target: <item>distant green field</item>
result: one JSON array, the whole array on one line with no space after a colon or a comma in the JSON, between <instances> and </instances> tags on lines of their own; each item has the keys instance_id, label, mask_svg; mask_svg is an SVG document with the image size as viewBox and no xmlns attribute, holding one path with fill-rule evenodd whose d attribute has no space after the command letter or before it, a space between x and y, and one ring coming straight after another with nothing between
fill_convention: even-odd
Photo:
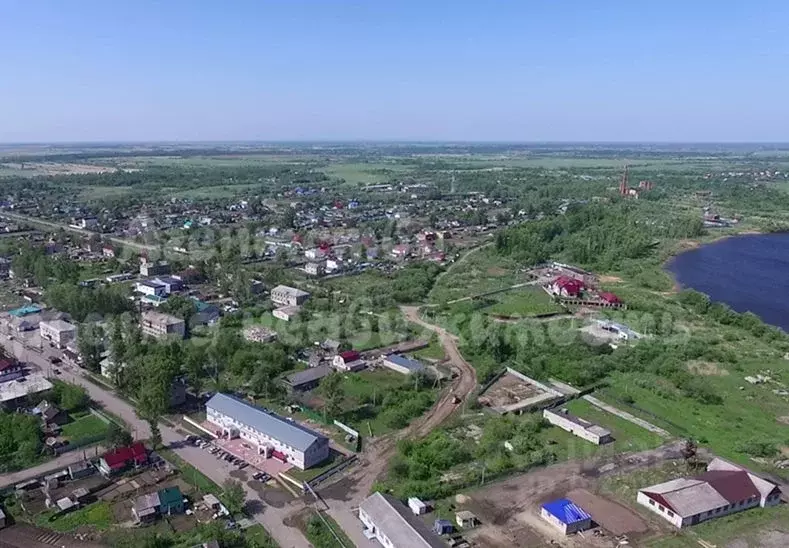
<instances>
[{"instance_id":1,"label":"distant green field","mask_svg":"<svg viewBox=\"0 0 789 548\"><path fill-rule=\"evenodd\" d=\"M340 163L331 165L321 170L327 175L343 179L350 184L375 184L384 183L396 176L405 173L411 169L407 166L394 164L356 163Z\"/></svg>"}]
</instances>

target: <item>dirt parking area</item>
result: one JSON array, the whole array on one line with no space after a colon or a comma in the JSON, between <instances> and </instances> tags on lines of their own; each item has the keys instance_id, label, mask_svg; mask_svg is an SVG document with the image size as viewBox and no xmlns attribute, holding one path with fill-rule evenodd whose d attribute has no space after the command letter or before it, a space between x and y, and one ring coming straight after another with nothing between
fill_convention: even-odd
<instances>
[{"instance_id":1,"label":"dirt parking area","mask_svg":"<svg viewBox=\"0 0 789 548\"><path fill-rule=\"evenodd\" d=\"M638 540L661 534L662 528L644 519L634 510L597 493L601 476L629 472L667 460L680 458L676 447L672 445L650 451L581 461L571 461L542 468L495 483L478 490L464 493L456 498L455 510L470 510L478 516L482 524L470 537L481 546L542 546L553 543L563 546L611 546L617 536L626 535L631 545L637 545ZM540 505L558 498L568 498L586 510L603 531L601 537L590 532L580 536L565 537L540 517Z\"/></svg>"},{"instance_id":2,"label":"dirt parking area","mask_svg":"<svg viewBox=\"0 0 789 548\"><path fill-rule=\"evenodd\" d=\"M625 507L604 497L594 494L585 489L576 489L567 493L566 497L579 506L592 516L593 520L610 533L614 535L630 535L648 532L649 528L645 521L632 511Z\"/></svg>"}]
</instances>

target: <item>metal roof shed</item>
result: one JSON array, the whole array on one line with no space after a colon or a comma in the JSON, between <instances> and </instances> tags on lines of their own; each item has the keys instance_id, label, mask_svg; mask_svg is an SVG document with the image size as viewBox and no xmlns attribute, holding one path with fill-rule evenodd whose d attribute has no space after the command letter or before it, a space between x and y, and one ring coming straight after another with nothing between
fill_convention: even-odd
<instances>
[{"instance_id":1,"label":"metal roof shed","mask_svg":"<svg viewBox=\"0 0 789 548\"><path fill-rule=\"evenodd\" d=\"M586 512L578 506L568 499L557 499L557 500L543 504L541 508L541 517L553 525L565 534L569 534L588 529L591 527L592 520L591 515Z\"/></svg>"}]
</instances>

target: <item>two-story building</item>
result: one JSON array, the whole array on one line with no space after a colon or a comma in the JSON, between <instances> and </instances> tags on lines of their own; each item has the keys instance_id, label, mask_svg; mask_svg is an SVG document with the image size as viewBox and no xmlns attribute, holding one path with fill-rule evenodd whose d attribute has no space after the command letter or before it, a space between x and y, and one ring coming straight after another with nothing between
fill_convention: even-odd
<instances>
[{"instance_id":1,"label":"two-story building","mask_svg":"<svg viewBox=\"0 0 789 548\"><path fill-rule=\"evenodd\" d=\"M206 404L206 417L208 422L216 428L219 435L230 438L240 438L254 445L260 454L291 464L300 469L306 469L316 465L327 459L329 455L329 438L290 419L285 418L231 395L216 393Z\"/></svg>"}]
</instances>

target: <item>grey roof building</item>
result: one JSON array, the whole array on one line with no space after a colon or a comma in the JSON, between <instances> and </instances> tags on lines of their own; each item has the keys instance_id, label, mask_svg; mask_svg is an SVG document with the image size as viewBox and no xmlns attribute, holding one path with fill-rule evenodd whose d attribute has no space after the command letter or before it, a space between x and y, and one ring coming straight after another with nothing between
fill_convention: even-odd
<instances>
[{"instance_id":1,"label":"grey roof building","mask_svg":"<svg viewBox=\"0 0 789 548\"><path fill-rule=\"evenodd\" d=\"M256 445L260 453L292 464L302 469L308 468L325 460L329 455L329 441L327 437L294 421L249 403L234 396L217 392L206 404L206 417L209 422L219 427L219 434L232 438L239 437Z\"/></svg>"},{"instance_id":2,"label":"grey roof building","mask_svg":"<svg viewBox=\"0 0 789 548\"><path fill-rule=\"evenodd\" d=\"M423 371L426 367L420 362L398 354L392 354L385 357L383 363L385 366L398 372L405 374L409 374Z\"/></svg>"},{"instance_id":3,"label":"grey roof building","mask_svg":"<svg viewBox=\"0 0 789 548\"><path fill-rule=\"evenodd\" d=\"M392 548L446 548L446 544L401 502L392 496L376 492L363 501L359 508L359 518L364 524L366 529L384 546Z\"/></svg>"},{"instance_id":4,"label":"grey roof building","mask_svg":"<svg viewBox=\"0 0 789 548\"><path fill-rule=\"evenodd\" d=\"M289 375L285 378L285 384L294 390L301 391L306 391L316 387L320 382L320 380L332 373L333 369L330 365L321 365Z\"/></svg>"}]
</instances>

